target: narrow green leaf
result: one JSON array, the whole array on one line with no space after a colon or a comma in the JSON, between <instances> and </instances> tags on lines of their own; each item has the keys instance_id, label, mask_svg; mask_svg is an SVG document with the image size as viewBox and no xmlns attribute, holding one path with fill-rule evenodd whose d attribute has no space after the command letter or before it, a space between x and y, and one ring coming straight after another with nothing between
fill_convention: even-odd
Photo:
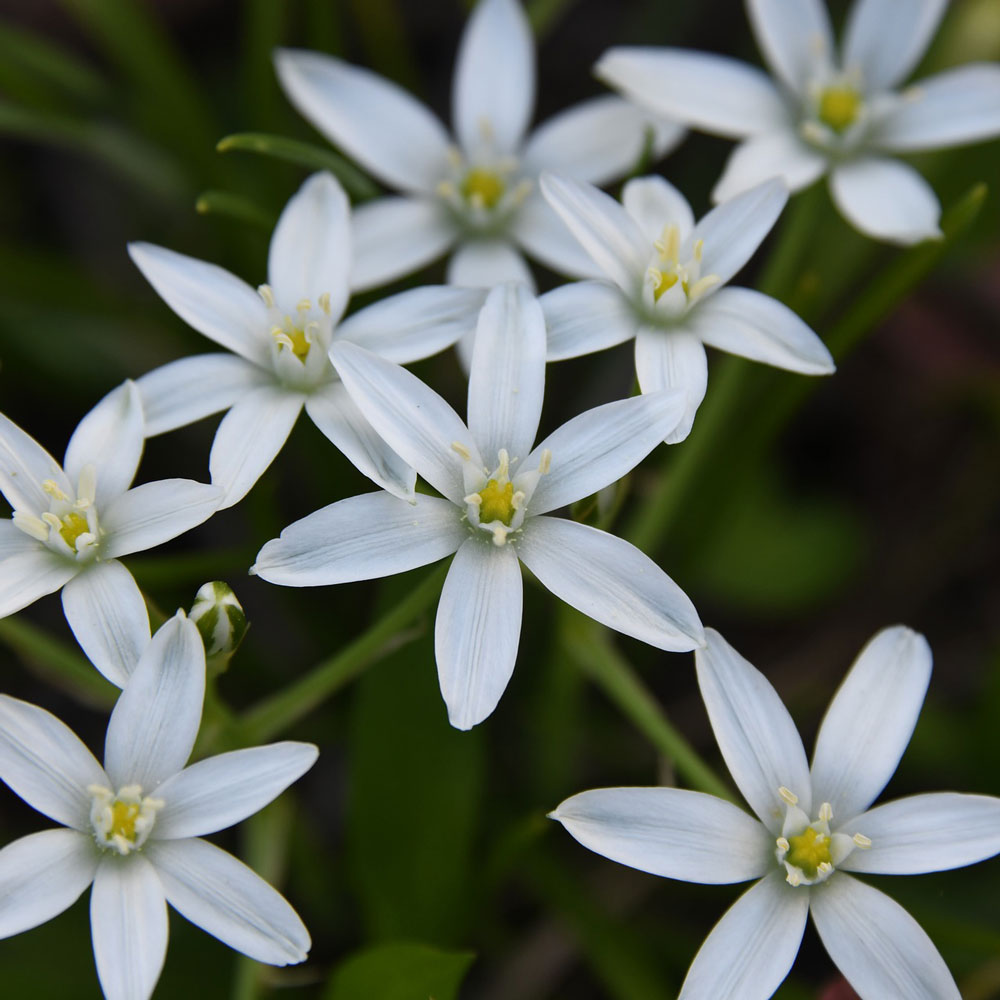
<instances>
[{"instance_id":1,"label":"narrow green leaf","mask_svg":"<svg viewBox=\"0 0 1000 1000\"><path fill-rule=\"evenodd\" d=\"M261 208L249 199L236 193L219 190L208 190L199 195L194 206L198 214L209 214L225 216L271 232L278 220L275 215Z\"/></svg>"},{"instance_id":2,"label":"narrow green leaf","mask_svg":"<svg viewBox=\"0 0 1000 1000\"><path fill-rule=\"evenodd\" d=\"M323 1000L432 1000L457 1000L459 987L476 956L471 952L447 951L420 944L398 943L377 946L357 952L339 965L329 981Z\"/></svg>"}]
</instances>

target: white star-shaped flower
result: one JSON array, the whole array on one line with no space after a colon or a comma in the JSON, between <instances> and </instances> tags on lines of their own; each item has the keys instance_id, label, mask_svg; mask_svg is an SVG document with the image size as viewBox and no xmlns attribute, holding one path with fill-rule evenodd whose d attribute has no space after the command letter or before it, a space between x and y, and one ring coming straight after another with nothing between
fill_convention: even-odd
<instances>
[{"instance_id":1,"label":"white star-shaped flower","mask_svg":"<svg viewBox=\"0 0 1000 1000\"><path fill-rule=\"evenodd\" d=\"M381 577L409 570L455 554L438 605L434 642L440 685L452 725L465 730L492 713L509 681L517 655L522 607L521 561L552 593L601 623L665 650L686 651L701 643L702 627L691 601L658 566L631 544L593 527L545 515L592 494L625 475L661 441L682 415L683 396L669 391L612 402L573 418L532 449L542 408L545 366L545 331L541 308L525 286L509 284L491 291L477 326L468 393L468 427L442 398L407 371L348 343L334 345L333 356L350 394L377 431L443 498L416 493L411 504L382 492L343 500L295 522L262 548L252 571L270 582L292 586L324 585Z\"/></svg>"},{"instance_id":2,"label":"white star-shaped flower","mask_svg":"<svg viewBox=\"0 0 1000 1000\"><path fill-rule=\"evenodd\" d=\"M243 863L200 837L226 828L257 812L312 766L318 753L313 745L287 742L226 753L185 766L198 733L205 686L205 661L201 638L193 624L180 612L150 640L109 720L103 767L67 725L41 708L0 694L0 776L25 802L65 827L28 835L0 850L0 938L30 929L62 913L92 884L90 911L94 955L102 988L108 1000L146 1000L152 993L164 962L168 933L166 903L231 947L264 963L283 965L304 961L310 944L309 933L287 901Z\"/></svg>"},{"instance_id":3,"label":"white star-shaped flower","mask_svg":"<svg viewBox=\"0 0 1000 1000\"><path fill-rule=\"evenodd\" d=\"M68 624L91 662L112 682L122 688L151 635L145 601L134 579L118 557L153 548L206 521L218 508L224 493L219 487L179 478L147 483L128 489L137 471L144 443L143 409L135 383L127 382L107 395L78 425L68 445L63 467L37 442L6 417L0 414L0 489L14 511L11 520L0 520L0 618L19 611L43 596L62 588L62 603Z\"/></svg>"},{"instance_id":4,"label":"white star-shaped flower","mask_svg":"<svg viewBox=\"0 0 1000 1000\"><path fill-rule=\"evenodd\" d=\"M703 793L672 788L616 788L587 791L567 799L552 814L580 843L614 860L648 872L682 880L718 884L760 879L722 917L695 957L680 993L680 1000L767 1000L783 981L796 957L809 912L830 956L863 1000L960 1000L960 995L940 954L914 919L889 897L847 873L914 874L962 867L1000 852L1000 798L943 792L917 795L869 808L894 772L912 733L931 677L931 652L923 636L898 625L878 633L863 649L832 702L818 734L811 769L793 721L770 683L717 633L706 629L706 646L696 652L698 681L721 752L735 781L757 818L725 801Z\"/></svg>"},{"instance_id":5,"label":"white star-shaped flower","mask_svg":"<svg viewBox=\"0 0 1000 1000\"><path fill-rule=\"evenodd\" d=\"M666 439L671 444L687 437L706 391L708 375L705 345L804 374L830 374L835 368L829 352L817 335L787 306L753 289L723 287L746 263L775 223L788 198L787 187L775 178L719 205L696 224L685 196L661 177L634 178L624 186L621 204L591 185L546 174L540 183L545 197L607 278L571 283L545 294L540 298L548 327L548 360L561 360L600 350L634 338L637 379L643 393L674 387L686 391L686 415Z\"/></svg>"},{"instance_id":6,"label":"white star-shaped flower","mask_svg":"<svg viewBox=\"0 0 1000 1000\"><path fill-rule=\"evenodd\" d=\"M751 24L774 79L755 67L723 56L669 48L613 48L601 57L595 71L605 81L644 107L708 132L743 140L733 153L712 196L722 201L773 176L782 176L792 190L803 189L829 170L830 192L840 211L855 228L874 238L907 245L939 235L940 205L932 189L916 170L886 154L920 152L988 139L1000 134L1000 64L972 64L939 73L896 92L928 47L948 0L855 0L848 15L842 47L838 53L823 0L746 0Z\"/></svg>"},{"instance_id":7,"label":"white star-shaped flower","mask_svg":"<svg viewBox=\"0 0 1000 1000\"><path fill-rule=\"evenodd\" d=\"M138 380L146 413L146 434L151 437L228 409L217 431L210 456L211 478L226 489L225 508L241 500L279 453L303 407L319 429L364 474L395 495L410 496L415 474L385 445L347 396L327 355L332 341L348 339L398 363L408 363L442 351L474 328L484 296L481 291L432 285L391 296L342 320L350 295L348 280L352 259L350 205L340 185L329 173L310 176L285 207L272 236L268 262L269 283L256 290L227 270L155 245L131 243L130 256L161 297L188 324L230 352L199 355L165 365Z\"/></svg>"}]
</instances>

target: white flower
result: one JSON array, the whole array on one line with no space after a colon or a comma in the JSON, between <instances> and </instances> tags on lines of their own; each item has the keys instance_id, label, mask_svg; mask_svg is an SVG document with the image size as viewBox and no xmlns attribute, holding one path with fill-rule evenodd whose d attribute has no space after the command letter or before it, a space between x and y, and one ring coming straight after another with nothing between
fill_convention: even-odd
<instances>
[{"instance_id":1,"label":"white flower","mask_svg":"<svg viewBox=\"0 0 1000 1000\"><path fill-rule=\"evenodd\" d=\"M168 936L166 903L225 943L262 962L281 965L303 961L310 944L308 932L287 901L243 863L199 837L231 826L262 808L315 763L317 751L313 745L287 742L227 753L185 767L198 731L205 685L205 658L196 626L179 613L158 631L146 648L109 720L103 768L70 728L43 709L0 694L0 776L25 802L64 826L23 837L0 850L0 937L7 937L43 923L67 909L91 883L91 928L97 971L107 1000L144 1000L152 994L164 960Z\"/></svg>"},{"instance_id":2,"label":"white flower","mask_svg":"<svg viewBox=\"0 0 1000 1000\"><path fill-rule=\"evenodd\" d=\"M282 50L276 54L277 73L288 98L315 127L386 184L405 193L364 204L354 212L355 260L351 281L355 288L373 287L420 268L457 245L447 270L450 283L486 287L508 280L533 281L520 250L566 274L591 274L592 266L569 239L536 190L540 171L550 168L600 184L620 176L639 159L647 126L655 129L653 155L660 156L680 139L680 127L654 120L616 96L607 95L580 104L556 116L525 138L535 99L534 44L529 23L517 0L480 0L467 23L457 56L452 99L455 140L451 139L435 115L399 87L367 70L315 52Z\"/></svg>"},{"instance_id":3,"label":"white flower","mask_svg":"<svg viewBox=\"0 0 1000 1000\"><path fill-rule=\"evenodd\" d=\"M89 660L111 681L122 688L151 635L145 602L136 582L118 557L155 547L206 521L217 509L224 495L218 487L183 479L169 479L129 488L137 470L144 443L143 412L136 384L127 382L107 395L78 425L68 445L63 468L37 442L6 417L0 414L0 489L14 510L12 520L0 520L0 618L19 611L43 596L62 588L62 602L66 619Z\"/></svg>"},{"instance_id":4,"label":"white flower","mask_svg":"<svg viewBox=\"0 0 1000 1000\"><path fill-rule=\"evenodd\" d=\"M913 918L889 897L847 873L913 874L959 868L1000 852L1000 798L952 793L921 794L869 808L896 769L917 720L931 673L931 652L923 636L899 626L879 632L861 652L829 708L818 735L811 768L791 717L768 681L713 630L706 630L706 646L695 653L699 684L720 749L736 783L758 818L714 796L672 788L617 788L588 791L569 798L552 813L580 843L608 857L641 870L681 880L720 884L760 878L723 916L697 953L681 991L679 1000L765 1000L779 987L796 957L809 911L828 953L863 1000L961 1000L943 958Z\"/></svg>"},{"instance_id":5,"label":"white flower","mask_svg":"<svg viewBox=\"0 0 1000 1000\"><path fill-rule=\"evenodd\" d=\"M751 25L775 80L755 67L721 56L670 48L613 48L598 61L596 74L643 106L709 132L741 140L712 196L721 201L777 174L794 190L802 189L830 170L830 191L840 211L856 229L874 238L907 245L939 235L940 204L931 188L915 169L884 154L918 152L983 140L1000 134L1000 64L973 64L936 74L898 93L894 89L907 77L925 51L946 8L948 0L855 0L849 13L842 48L836 49L826 8L820 0L746 0Z\"/></svg>"},{"instance_id":6,"label":"white flower","mask_svg":"<svg viewBox=\"0 0 1000 1000\"><path fill-rule=\"evenodd\" d=\"M223 507L238 502L262 475L282 447L303 407L316 425L362 473L397 496L410 496L414 482L413 471L385 446L351 402L329 360L328 350L333 339L348 339L397 362L406 363L438 353L474 327L484 294L473 290L431 286L400 293L340 321L349 300L348 278L352 259L350 208L341 186L329 173L312 175L284 209L271 240L268 264L269 283L256 290L223 268L153 245L137 242L128 247L133 260L167 304L191 326L232 353L205 354L170 363L138 379L146 414L146 434L152 437L228 408L216 434L210 457L211 480L227 490Z\"/></svg>"},{"instance_id":7,"label":"white flower","mask_svg":"<svg viewBox=\"0 0 1000 1000\"><path fill-rule=\"evenodd\" d=\"M742 268L771 229L787 200L787 187L775 178L716 207L696 224L685 196L659 176L633 179L624 186L621 204L591 185L546 174L540 184L546 198L609 280L570 283L540 297L548 328L548 359L561 360L593 352L635 338L636 373L642 392L679 388L687 393L686 415L666 440L671 444L686 438L707 388L706 345L805 374L829 374L835 367L828 350L814 332L784 304L752 289L722 287Z\"/></svg>"},{"instance_id":8,"label":"white flower","mask_svg":"<svg viewBox=\"0 0 1000 1000\"><path fill-rule=\"evenodd\" d=\"M590 495L622 477L655 447L680 417L682 400L679 393L667 392L635 397L595 408L568 422L532 449L542 408L545 364L544 320L536 300L523 286L510 284L491 291L477 327L468 394L468 428L445 401L406 370L348 344L335 345L333 355L349 392L376 429L445 498L416 494L411 504L381 492L343 500L295 522L262 548L252 571L270 582L293 586L325 585L381 577L419 567L455 553L441 596L436 619L435 648L441 690L453 725L467 730L492 713L512 674L518 646L522 606L521 560L546 588L597 621L665 650L689 650L702 641L702 626L690 601L656 564L627 542L583 524L543 515Z\"/></svg>"}]
</instances>

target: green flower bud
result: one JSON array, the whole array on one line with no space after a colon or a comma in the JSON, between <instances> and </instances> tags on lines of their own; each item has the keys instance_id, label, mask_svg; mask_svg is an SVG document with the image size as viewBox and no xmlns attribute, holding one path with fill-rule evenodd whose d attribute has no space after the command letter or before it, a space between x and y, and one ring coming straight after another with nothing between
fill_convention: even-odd
<instances>
[{"instance_id":1,"label":"green flower bud","mask_svg":"<svg viewBox=\"0 0 1000 1000\"><path fill-rule=\"evenodd\" d=\"M198 591L189 616L196 625L203 639L207 658L228 658L233 654L245 635L248 625L243 609L229 585L220 580L204 584Z\"/></svg>"}]
</instances>

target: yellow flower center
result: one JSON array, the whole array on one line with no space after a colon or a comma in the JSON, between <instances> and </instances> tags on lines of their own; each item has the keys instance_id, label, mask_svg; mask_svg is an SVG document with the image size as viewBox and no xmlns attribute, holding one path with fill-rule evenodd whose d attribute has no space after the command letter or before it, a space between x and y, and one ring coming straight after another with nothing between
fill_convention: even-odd
<instances>
[{"instance_id":1,"label":"yellow flower center","mask_svg":"<svg viewBox=\"0 0 1000 1000\"><path fill-rule=\"evenodd\" d=\"M71 550L75 550L77 541L81 535L90 530L86 517L76 512L69 512L61 518L60 534Z\"/></svg>"},{"instance_id":2,"label":"yellow flower center","mask_svg":"<svg viewBox=\"0 0 1000 1000\"><path fill-rule=\"evenodd\" d=\"M789 864L800 869L810 880L816 878L819 866L825 863L831 865L830 838L824 834L818 832L812 827L808 827L801 835L788 837L789 848L785 860Z\"/></svg>"},{"instance_id":3,"label":"yellow flower center","mask_svg":"<svg viewBox=\"0 0 1000 1000\"><path fill-rule=\"evenodd\" d=\"M502 179L494 172L481 167L473 167L465 176L462 182L461 191L465 199L471 202L478 201L488 208L493 208L498 203L505 193L505 185Z\"/></svg>"},{"instance_id":4,"label":"yellow flower center","mask_svg":"<svg viewBox=\"0 0 1000 1000\"><path fill-rule=\"evenodd\" d=\"M515 514L515 508L513 502L514 489L510 480L501 486L495 479L491 479L484 488L479 491L481 502L479 508L479 519L481 523L486 524L497 521L509 526Z\"/></svg>"},{"instance_id":5,"label":"yellow flower center","mask_svg":"<svg viewBox=\"0 0 1000 1000\"><path fill-rule=\"evenodd\" d=\"M126 802L115 800L111 806L111 821L108 833L109 838L120 836L133 843L136 838L136 821L140 812L140 804L135 802Z\"/></svg>"},{"instance_id":6,"label":"yellow flower center","mask_svg":"<svg viewBox=\"0 0 1000 1000\"><path fill-rule=\"evenodd\" d=\"M820 96L818 108L818 117L820 121L838 133L845 130L856 121L860 112L862 103L861 98L857 91L850 87L842 85L837 85L825 88Z\"/></svg>"}]
</instances>

